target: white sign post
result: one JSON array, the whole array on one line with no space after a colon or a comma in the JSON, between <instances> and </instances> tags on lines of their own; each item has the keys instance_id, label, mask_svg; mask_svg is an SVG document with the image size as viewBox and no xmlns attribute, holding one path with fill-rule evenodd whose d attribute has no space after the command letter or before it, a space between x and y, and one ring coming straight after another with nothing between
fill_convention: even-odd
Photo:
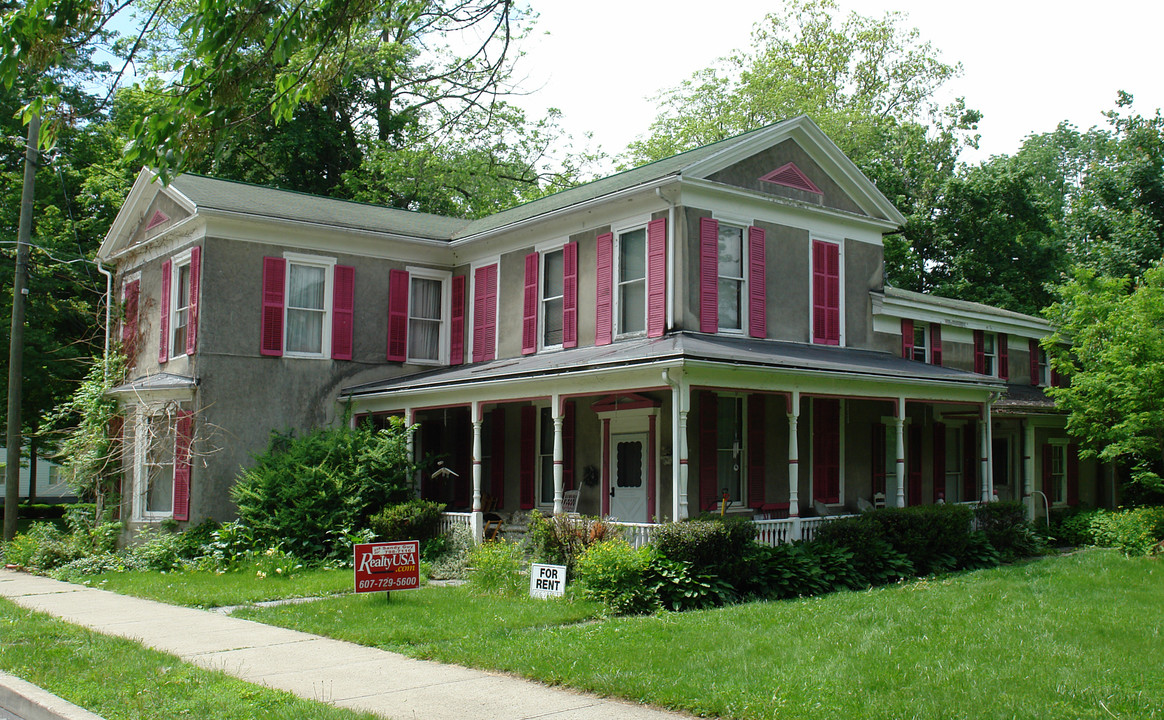
<instances>
[{"instance_id":1,"label":"white sign post","mask_svg":"<svg viewBox=\"0 0 1164 720\"><path fill-rule=\"evenodd\" d=\"M566 566L539 564L531 564L530 577L530 596L539 598L558 597L564 596L566 575Z\"/></svg>"}]
</instances>

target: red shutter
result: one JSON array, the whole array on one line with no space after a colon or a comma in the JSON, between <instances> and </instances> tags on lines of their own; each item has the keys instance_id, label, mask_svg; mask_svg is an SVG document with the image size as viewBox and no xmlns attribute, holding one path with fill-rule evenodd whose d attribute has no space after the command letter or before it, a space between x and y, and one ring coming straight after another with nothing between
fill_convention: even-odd
<instances>
[{"instance_id":1,"label":"red shutter","mask_svg":"<svg viewBox=\"0 0 1164 720\"><path fill-rule=\"evenodd\" d=\"M174 468L173 501L173 519L186 522L189 518L189 497L191 470L191 447L193 431L193 414L186 410L178 410L176 420L176 434Z\"/></svg>"},{"instance_id":2,"label":"red shutter","mask_svg":"<svg viewBox=\"0 0 1164 720\"><path fill-rule=\"evenodd\" d=\"M932 502L945 497L946 457L946 424L938 422L933 425L933 456L932 463L933 467L932 476L933 487Z\"/></svg>"},{"instance_id":3,"label":"red shutter","mask_svg":"<svg viewBox=\"0 0 1164 720\"><path fill-rule=\"evenodd\" d=\"M980 330L973 330L974 354L974 372L980 374L985 374L985 361L984 338L984 331Z\"/></svg>"},{"instance_id":4,"label":"red shutter","mask_svg":"<svg viewBox=\"0 0 1164 720\"><path fill-rule=\"evenodd\" d=\"M908 497L907 501L909 505L920 505L922 501L922 429L920 425L914 424L909 427L908 439L909 443L908 466Z\"/></svg>"},{"instance_id":5,"label":"red shutter","mask_svg":"<svg viewBox=\"0 0 1164 720\"><path fill-rule=\"evenodd\" d=\"M1028 339L1029 359L1029 364L1030 384L1033 386L1039 386L1041 380L1039 370L1039 355L1038 357L1039 346L1038 341L1034 339Z\"/></svg>"},{"instance_id":6,"label":"red shutter","mask_svg":"<svg viewBox=\"0 0 1164 720\"><path fill-rule=\"evenodd\" d=\"M748 469L748 505L753 508L761 508L765 503L765 419L765 396L757 393L748 396L748 426L747 447Z\"/></svg>"},{"instance_id":7,"label":"red shutter","mask_svg":"<svg viewBox=\"0 0 1164 720\"><path fill-rule=\"evenodd\" d=\"M1052 502L1053 494L1052 490L1053 452L1051 444L1044 444L1042 447L1042 475L1043 485L1042 490L1046 497L1048 503Z\"/></svg>"},{"instance_id":8,"label":"red shutter","mask_svg":"<svg viewBox=\"0 0 1164 720\"><path fill-rule=\"evenodd\" d=\"M575 486L575 428L576 418L574 402L568 400L564 405L563 438L563 479L565 491L573 490Z\"/></svg>"},{"instance_id":9,"label":"red shutter","mask_svg":"<svg viewBox=\"0 0 1164 720\"><path fill-rule=\"evenodd\" d=\"M706 333L716 333L718 329L718 221L705 217L700 219L700 331Z\"/></svg>"},{"instance_id":10,"label":"red shutter","mask_svg":"<svg viewBox=\"0 0 1164 720\"><path fill-rule=\"evenodd\" d=\"M965 424L963 431L963 494L962 501L967 502L980 500L980 492L977 486L977 473L979 466L977 455L977 435L973 422Z\"/></svg>"},{"instance_id":11,"label":"red shutter","mask_svg":"<svg viewBox=\"0 0 1164 720\"><path fill-rule=\"evenodd\" d=\"M713 391L702 391L700 394L699 445L700 510L709 511L715 509L719 496L717 463L718 415L718 398Z\"/></svg>"},{"instance_id":12,"label":"red shutter","mask_svg":"<svg viewBox=\"0 0 1164 720\"><path fill-rule=\"evenodd\" d=\"M451 337L450 344L450 365L455 366L463 364L464 360L465 318L465 293L466 277L462 275L452 277L450 332Z\"/></svg>"},{"instance_id":13,"label":"red shutter","mask_svg":"<svg viewBox=\"0 0 1164 720\"><path fill-rule=\"evenodd\" d=\"M474 275L474 317L473 340L473 362L489 361L495 359L496 337L496 324L497 264L476 268Z\"/></svg>"},{"instance_id":14,"label":"red shutter","mask_svg":"<svg viewBox=\"0 0 1164 720\"><path fill-rule=\"evenodd\" d=\"M165 363L169 358L170 301L172 264L170 260L166 260L162 265L161 294L159 306L160 318L159 322L160 334L158 359L160 363Z\"/></svg>"},{"instance_id":15,"label":"red shutter","mask_svg":"<svg viewBox=\"0 0 1164 720\"><path fill-rule=\"evenodd\" d=\"M664 334L666 322L666 243L667 227L665 218L660 218L650 222L647 227L647 337L660 337Z\"/></svg>"},{"instance_id":16,"label":"red shutter","mask_svg":"<svg viewBox=\"0 0 1164 720\"><path fill-rule=\"evenodd\" d=\"M334 270L331 353L332 359L343 360L351 360L353 356L354 290L354 278L355 268L351 266L335 265Z\"/></svg>"},{"instance_id":17,"label":"red shutter","mask_svg":"<svg viewBox=\"0 0 1164 720\"><path fill-rule=\"evenodd\" d=\"M814 404L813 457L813 472L814 500L828 504L839 504L840 456L840 404L838 400L830 399L817 399Z\"/></svg>"},{"instance_id":18,"label":"red shutter","mask_svg":"<svg viewBox=\"0 0 1164 720\"><path fill-rule=\"evenodd\" d=\"M499 511L504 507L505 483L505 409L501 406L497 406L490 415L491 429L491 493L495 501L495 509Z\"/></svg>"},{"instance_id":19,"label":"red shutter","mask_svg":"<svg viewBox=\"0 0 1164 720\"><path fill-rule=\"evenodd\" d=\"M840 345L840 283L839 244L814 240L812 248L813 276L813 343L835 345Z\"/></svg>"},{"instance_id":20,"label":"red shutter","mask_svg":"<svg viewBox=\"0 0 1164 720\"><path fill-rule=\"evenodd\" d=\"M938 366L942 366L942 352L941 325L937 323L931 323L931 364Z\"/></svg>"},{"instance_id":21,"label":"red shutter","mask_svg":"<svg viewBox=\"0 0 1164 720\"><path fill-rule=\"evenodd\" d=\"M525 260L524 290L523 299L522 354L536 353L538 343L537 341L538 291L539 261L540 257L539 253L535 252L526 255Z\"/></svg>"},{"instance_id":22,"label":"red shutter","mask_svg":"<svg viewBox=\"0 0 1164 720\"><path fill-rule=\"evenodd\" d=\"M191 251L189 267L189 286L188 313L185 346L186 354L192 356L196 350L199 309L200 269L201 246L194 246Z\"/></svg>"},{"instance_id":23,"label":"red shutter","mask_svg":"<svg viewBox=\"0 0 1164 720\"><path fill-rule=\"evenodd\" d=\"M1068 505L1074 506L1079 504L1079 445L1072 443L1067 446L1067 493L1066 500Z\"/></svg>"},{"instance_id":24,"label":"red shutter","mask_svg":"<svg viewBox=\"0 0 1164 720\"><path fill-rule=\"evenodd\" d=\"M600 346L612 343L613 329L613 234L607 233L596 237L596 297L595 344Z\"/></svg>"},{"instance_id":25,"label":"red shutter","mask_svg":"<svg viewBox=\"0 0 1164 720\"><path fill-rule=\"evenodd\" d=\"M283 350L284 300L286 276L286 260L278 257L263 257L261 321L261 354L265 356L282 356Z\"/></svg>"},{"instance_id":26,"label":"red shutter","mask_svg":"<svg viewBox=\"0 0 1164 720\"><path fill-rule=\"evenodd\" d=\"M136 359L138 332L138 323L140 280L135 280L126 284L124 288L124 315L122 327L122 344L128 367L133 367Z\"/></svg>"},{"instance_id":27,"label":"red shutter","mask_svg":"<svg viewBox=\"0 0 1164 720\"><path fill-rule=\"evenodd\" d=\"M914 327L912 319L901 319L901 357L909 360L913 360L914 340Z\"/></svg>"},{"instance_id":28,"label":"red shutter","mask_svg":"<svg viewBox=\"0 0 1164 720\"><path fill-rule=\"evenodd\" d=\"M767 337L766 315L766 233L762 228L749 227L749 272L748 278L749 316L749 336L756 338L763 339Z\"/></svg>"},{"instance_id":29,"label":"red shutter","mask_svg":"<svg viewBox=\"0 0 1164 720\"><path fill-rule=\"evenodd\" d=\"M389 273L388 337L386 359L393 362L404 362L407 356L408 313L409 293L409 272L393 268Z\"/></svg>"},{"instance_id":30,"label":"red shutter","mask_svg":"<svg viewBox=\"0 0 1164 720\"><path fill-rule=\"evenodd\" d=\"M887 437L885 424L878 422L873 425L872 438L872 489L874 494L886 492L886 447Z\"/></svg>"},{"instance_id":31,"label":"red shutter","mask_svg":"<svg viewBox=\"0 0 1164 720\"><path fill-rule=\"evenodd\" d=\"M1008 335L1004 333L998 333L996 339L999 360L998 377L1005 380L1009 379Z\"/></svg>"},{"instance_id":32,"label":"red shutter","mask_svg":"<svg viewBox=\"0 0 1164 720\"><path fill-rule=\"evenodd\" d=\"M575 348L578 343L577 320L577 311L578 297L577 293L578 273L578 245L575 241L564 245L563 250L563 348Z\"/></svg>"},{"instance_id":33,"label":"red shutter","mask_svg":"<svg viewBox=\"0 0 1164 720\"><path fill-rule=\"evenodd\" d=\"M535 505L535 472L537 461L536 455L537 445L537 409L533 406L527 405L521 407L521 424L520 489L520 509L532 509Z\"/></svg>"}]
</instances>

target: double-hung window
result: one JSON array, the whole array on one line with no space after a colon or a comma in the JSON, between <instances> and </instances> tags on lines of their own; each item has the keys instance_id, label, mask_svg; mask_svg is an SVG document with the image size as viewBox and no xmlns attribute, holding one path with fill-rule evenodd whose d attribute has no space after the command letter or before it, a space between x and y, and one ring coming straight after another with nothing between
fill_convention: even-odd
<instances>
[{"instance_id":1,"label":"double-hung window","mask_svg":"<svg viewBox=\"0 0 1164 720\"><path fill-rule=\"evenodd\" d=\"M718 250L717 277L718 299L718 331L744 332L744 301L746 293L744 228L721 223L718 226Z\"/></svg>"},{"instance_id":2,"label":"double-hung window","mask_svg":"<svg viewBox=\"0 0 1164 720\"><path fill-rule=\"evenodd\" d=\"M281 257L265 257L263 261L260 351L262 355L310 358L352 359L354 303L354 267L338 265L335 258L288 252Z\"/></svg>"},{"instance_id":3,"label":"double-hung window","mask_svg":"<svg viewBox=\"0 0 1164 720\"><path fill-rule=\"evenodd\" d=\"M616 287L616 322L615 337L640 334L646 332L647 292L647 261L646 254L647 234L645 226L620 233L617 238Z\"/></svg>"},{"instance_id":4,"label":"double-hung window","mask_svg":"<svg viewBox=\"0 0 1164 720\"><path fill-rule=\"evenodd\" d=\"M285 355L292 356L322 357L326 355L325 343L330 307L330 266L321 264L289 261L287 265L287 291L285 309Z\"/></svg>"},{"instance_id":5,"label":"double-hung window","mask_svg":"<svg viewBox=\"0 0 1164 720\"><path fill-rule=\"evenodd\" d=\"M200 271L201 247L197 246L166 261L162 264L160 316L159 362L165 362L194 352L196 343Z\"/></svg>"},{"instance_id":6,"label":"double-hung window","mask_svg":"<svg viewBox=\"0 0 1164 720\"><path fill-rule=\"evenodd\" d=\"M522 354L528 354L547 349L573 348L577 346L577 242L553 245L528 254L525 258L525 272L522 323Z\"/></svg>"},{"instance_id":7,"label":"double-hung window","mask_svg":"<svg viewBox=\"0 0 1164 720\"><path fill-rule=\"evenodd\" d=\"M541 344L544 349L563 346L563 318L565 294L564 249L542 253L541 284Z\"/></svg>"},{"instance_id":8,"label":"double-hung window","mask_svg":"<svg viewBox=\"0 0 1164 720\"><path fill-rule=\"evenodd\" d=\"M1009 379L1008 354L1008 340L1006 334L978 330L974 330L974 354L975 372L986 375L1003 379Z\"/></svg>"},{"instance_id":9,"label":"double-hung window","mask_svg":"<svg viewBox=\"0 0 1164 720\"><path fill-rule=\"evenodd\" d=\"M447 364L449 356L449 320L451 312L451 299L449 288L452 273L428 268L410 267L406 270L391 270L389 274L389 287L388 360L424 364Z\"/></svg>"},{"instance_id":10,"label":"double-hung window","mask_svg":"<svg viewBox=\"0 0 1164 720\"><path fill-rule=\"evenodd\" d=\"M167 403L164 407L140 406L134 416L136 420L131 427L135 461L134 465L135 491L132 505L133 517L138 520L189 519L190 451L193 426L193 417L191 412L174 403Z\"/></svg>"},{"instance_id":11,"label":"double-hung window","mask_svg":"<svg viewBox=\"0 0 1164 720\"><path fill-rule=\"evenodd\" d=\"M1065 504L1067 500L1067 444L1052 443L1048 445L1049 451L1045 455L1045 460L1049 460L1050 466L1044 469L1044 475L1049 480L1050 500L1051 504Z\"/></svg>"}]
</instances>

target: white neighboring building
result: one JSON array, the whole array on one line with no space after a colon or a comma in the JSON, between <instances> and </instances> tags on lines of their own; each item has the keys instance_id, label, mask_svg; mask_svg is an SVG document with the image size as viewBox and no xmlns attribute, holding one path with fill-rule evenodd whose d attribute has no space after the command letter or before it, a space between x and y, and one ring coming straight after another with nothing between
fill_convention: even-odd
<instances>
[{"instance_id":1,"label":"white neighboring building","mask_svg":"<svg viewBox=\"0 0 1164 720\"><path fill-rule=\"evenodd\" d=\"M76 501L76 496L66 479L62 467L58 464L42 457L38 457L37 461L36 484L36 491L35 496L37 500L48 502L67 501ZM30 469L26 464L22 464L19 477L19 497L22 502L29 497ZM0 472L0 498L3 498L6 487L6 474ZM0 445L0 457L6 457L5 448ZM22 453L23 458L27 459L27 448ZM5 467L0 460L0 468Z\"/></svg>"}]
</instances>

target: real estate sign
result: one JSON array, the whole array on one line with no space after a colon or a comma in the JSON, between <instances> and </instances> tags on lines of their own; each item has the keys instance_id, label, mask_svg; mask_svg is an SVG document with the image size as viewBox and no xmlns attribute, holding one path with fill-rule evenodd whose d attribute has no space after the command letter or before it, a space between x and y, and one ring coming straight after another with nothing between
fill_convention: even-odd
<instances>
[{"instance_id":1,"label":"real estate sign","mask_svg":"<svg viewBox=\"0 0 1164 720\"><path fill-rule=\"evenodd\" d=\"M542 564L531 564L530 577L530 596L543 598L564 595L566 575L566 567L562 566Z\"/></svg>"},{"instance_id":2,"label":"real estate sign","mask_svg":"<svg viewBox=\"0 0 1164 720\"><path fill-rule=\"evenodd\" d=\"M419 541L403 541L401 542L358 544L354 546L354 576L355 592L375 592L414 589L419 588Z\"/></svg>"}]
</instances>

